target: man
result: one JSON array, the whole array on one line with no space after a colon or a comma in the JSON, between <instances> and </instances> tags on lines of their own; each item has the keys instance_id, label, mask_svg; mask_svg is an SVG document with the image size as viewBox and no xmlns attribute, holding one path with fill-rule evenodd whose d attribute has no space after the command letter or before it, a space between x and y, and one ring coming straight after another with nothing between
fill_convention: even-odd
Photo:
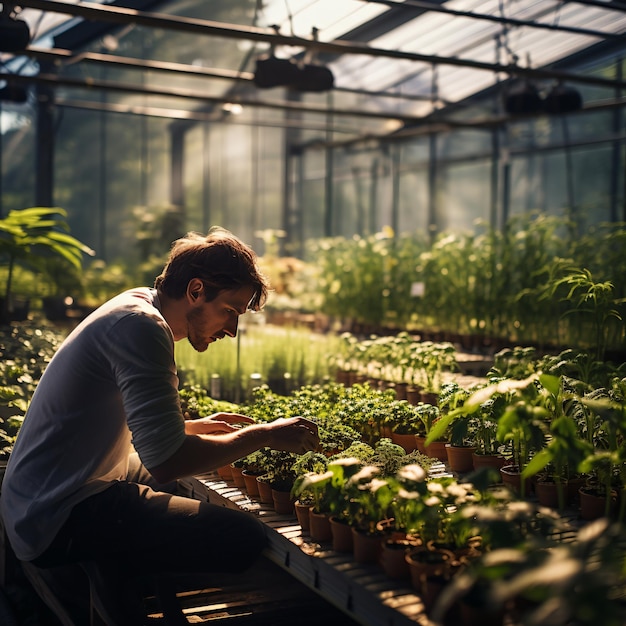
<instances>
[{"instance_id":1,"label":"man","mask_svg":"<svg viewBox=\"0 0 626 626\"><path fill-rule=\"evenodd\" d=\"M268 286L257 265L255 253L227 230L214 228L205 237L193 232L173 244L167 264L152 289L142 288L125 291L97 309L69 335L50 362L37 387L7 466L0 504L7 535L18 558L44 569L86 562L110 583L119 573L237 571L251 565L266 544L261 524L248 514L172 494L146 483L164 484L215 469L265 446L301 454L318 446L316 424L300 417L236 428L232 424L251 420L235 414L218 414L202 420L185 422L181 413L173 343L186 338L200 353L220 338L236 336L239 316L250 310L259 311L267 298ZM130 454L134 448L141 464Z\"/></svg>"}]
</instances>

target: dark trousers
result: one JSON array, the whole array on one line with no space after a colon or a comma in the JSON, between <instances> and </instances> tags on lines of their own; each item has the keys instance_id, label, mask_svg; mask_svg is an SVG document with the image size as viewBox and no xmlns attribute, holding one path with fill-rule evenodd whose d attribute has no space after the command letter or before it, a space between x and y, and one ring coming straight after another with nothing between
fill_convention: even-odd
<instances>
[{"instance_id":1,"label":"dark trousers","mask_svg":"<svg viewBox=\"0 0 626 626\"><path fill-rule=\"evenodd\" d=\"M118 597L128 589L127 580L134 576L184 573L237 572L248 568L258 557L266 545L266 538L262 523L250 514L178 495L144 484L152 478L135 458L127 481L116 482L102 492L88 498L74 507L68 519L48 549L31 563L47 570L56 578L74 568L99 573L89 578L103 586L102 597ZM162 488L172 490L176 484Z\"/></svg>"}]
</instances>

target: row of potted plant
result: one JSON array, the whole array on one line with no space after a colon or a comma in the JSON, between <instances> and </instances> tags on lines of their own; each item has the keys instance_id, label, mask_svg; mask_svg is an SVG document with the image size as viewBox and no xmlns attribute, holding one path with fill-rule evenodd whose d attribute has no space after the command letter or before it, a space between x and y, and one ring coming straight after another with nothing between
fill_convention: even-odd
<instances>
[{"instance_id":1,"label":"row of potted plant","mask_svg":"<svg viewBox=\"0 0 626 626\"><path fill-rule=\"evenodd\" d=\"M310 452L298 457L278 453L274 458L279 474L287 467L296 480L291 491L291 501L304 534L338 552L349 553L357 563L378 566L400 584L411 584L423 599L434 622L475 624L486 618L476 618L476 610L487 611L489 623L504 623L505 617L518 623L570 624L551 613L549 622L535 622L536 616L548 611L556 600L565 601L589 568L604 567L596 561L605 536L622 538L622 525L610 526L606 519L594 530L586 528L580 534L587 551L578 542L562 543L561 533L571 533L573 528L554 511L527 500L520 500L508 489L459 481L450 476L429 476L421 455L407 455L387 439L383 439L373 448L361 442L354 443L341 454L330 456ZM623 618L625 609L615 597L616 588L623 583L624 552L617 543L616 551L601 555L608 560L605 576L594 584L595 594L602 593L609 606L607 611ZM576 610L593 611L598 618L596 594L590 607L577 597ZM292 515L293 509L279 509L276 502L276 511ZM250 495L272 505L261 493ZM572 616L569 604L563 610L569 620ZM498 574L507 571L507 579L499 580Z\"/></svg>"},{"instance_id":2,"label":"row of potted plant","mask_svg":"<svg viewBox=\"0 0 626 626\"><path fill-rule=\"evenodd\" d=\"M373 335L366 339L362 339L350 332L342 333L338 352L334 357L338 380L346 385L367 380L375 382L384 381L394 386L397 399L413 399L414 404L420 400L423 394L429 395L429 400L434 401L432 395L439 393L444 377L444 373L458 371L457 350L451 342L436 342L425 340L406 331L402 331L396 334L379 336Z\"/></svg>"}]
</instances>

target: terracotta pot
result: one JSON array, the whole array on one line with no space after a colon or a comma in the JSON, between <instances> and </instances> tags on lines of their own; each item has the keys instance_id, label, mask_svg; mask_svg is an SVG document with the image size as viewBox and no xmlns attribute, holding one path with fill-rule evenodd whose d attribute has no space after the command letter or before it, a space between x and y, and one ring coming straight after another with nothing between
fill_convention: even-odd
<instances>
[{"instance_id":1,"label":"terracotta pot","mask_svg":"<svg viewBox=\"0 0 626 626\"><path fill-rule=\"evenodd\" d=\"M559 509L559 487L556 481L547 479L544 477L538 477L538 478L534 485L535 494L539 503L544 506L556 509ZM562 491L563 505L567 504L567 482L562 479L560 487Z\"/></svg>"},{"instance_id":2,"label":"terracotta pot","mask_svg":"<svg viewBox=\"0 0 626 626\"><path fill-rule=\"evenodd\" d=\"M425 404L429 404L433 406L438 406L439 394L432 392L420 392L420 401Z\"/></svg>"},{"instance_id":3,"label":"terracotta pot","mask_svg":"<svg viewBox=\"0 0 626 626\"><path fill-rule=\"evenodd\" d=\"M395 383L396 400L407 400L407 395L408 383L405 382Z\"/></svg>"},{"instance_id":4,"label":"terracotta pot","mask_svg":"<svg viewBox=\"0 0 626 626\"><path fill-rule=\"evenodd\" d=\"M406 398L409 404L413 405L417 405L421 400L421 390L417 387L412 386L408 386L406 393Z\"/></svg>"},{"instance_id":5,"label":"terracotta pot","mask_svg":"<svg viewBox=\"0 0 626 626\"><path fill-rule=\"evenodd\" d=\"M579 490L580 512L582 519L588 521L595 520L606 516L606 507L607 497L605 494L599 495L591 489L587 487L581 487ZM610 494L609 511L609 516L613 513L615 509L617 498L617 492L613 489Z\"/></svg>"},{"instance_id":6,"label":"terracotta pot","mask_svg":"<svg viewBox=\"0 0 626 626\"><path fill-rule=\"evenodd\" d=\"M294 503L290 491L287 491L271 488L272 497L274 509L278 515L294 515Z\"/></svg>"},{"instance_id":7,"label":"terracotta pot","mask_svg":"<svg viewBox=\"0 0 626 626\"><path fill-rule=\"evenodd\" d=\"M447 577L454 560L454 554L447 550L442 549L432 550L425 547L418 547L406 553L405 558L409 567L411 581L413 588L420 592L423 592L423 585L428 578L439 577Z\"/></svg>"},{"instance_id":8,"label":"terracotta pot","mask_svg":"<svg viewBox=\"0 0 626 626\"><path fill-rule=\"evenodd\" d=\"M382 536L378 533L371 534L364 532L352 527L354 561L361 564L374 563L379 563L382 548Z\"/></svg>"},{"instance_id":9,"label":"terracotta pot","mask_svg":"<svg viewBox=\"0 0 626 626\"><path fill-rule=\"evenodd\" d=\"M396 444L401 446L407 453L409 453L415 450L417 446L415 434L404 434L392 432L391 437L392 442Z\"/></svg>"},{"instance_id":10,"label":"terracotta pot","mask_svg":"<svg viewBox=\"0 0 626 626\"><path fill-rule=\"evenodd\" d=\"M423 435L415 435L416 445L416 449L422 454L426 455L425 443L426 437Z\"/></svg>"},{"instance_id":11,"label":"terracotta pot","mask_svg":"<svg viewBox=\"0 0 626 626\"><path fill-rule=\"evenodd\" d=\"M457 446L450 444L446 444L447 460L450 470L460 473L466 473L473 470L473 454L476 449L475 447L467 446Z\"/></svg>"},{"instance_id":12,"label":"terracotta pot","mask_svg":"<svg viewBox=\"0 0 626 626\"><path fill-rule=\"evenodd\" d=\"M244 470L242 473L245 487L249 497L259 497L259 492L257 478L258 474L253 473L248 470Z\"/></svg>"},{"instance_id":13,"label":"terracotta pot","mask_svg":"<svg viewBox=\"0 0 626 626\"><path fill-rule=\"evenodd\" d=\"M296 517L303 531L308 531L310 528L310 509L312 508L312 504L304 504L297 500L294 504L295 514L296 512Z\"/></svg>"},{"instance_id":14,"label":"terracotta pot","mask_svg":"<svg viewBox=\"0 0 626 626\"><path fill-rule=\"evenodd\" d=\"M342 552L353 552L353 542L352 527L345 521L331 516L330 521L333 551Z\"/></svg>"},{"instance_id":15,"label":"terracotta pot","mask_svg":"<svg viewBox=\"0 0 626 626\"><path fill-rule=\"evenodd\" d=\"M527 479L522 480L520 471L518 465L505 465L499 469L503 483L511 489L516 495L525 497L529 495L530 491L531 482ZM523 490L522 487L522 481L523 483Z\"/></svg>"},{"instance_id":16,"label":"terracotta pot","mask_svg":"<svg viewBox=\"0 0 626 626\"><path fill-rule=\"evenodd\" d=\"M425 446L425 451L427 456L434 458L444 463L447 462L448 458L445 441L435 441L430 444Z\"/></svg>"},{"instance_id":17,"label":"terracotta pot","mask_svg":"<svg viewBox=\"0 0 626 626\"><path fill-rule=\"evenodd\" d=\"M266 504L273 505L273 499L271 489L271 485L264 476L258 476L256 480L257 480L257 484L259 493L259 498L261 503Z\"/></svg>"},{"instance_id":18,"label":"terracotta pot","mask_svg":"<svg viewBox=\"0 0 626 626\"><path fill-rule=\"evenodd\" d=\"M231 467L230 465L226 465L221 467L220 467L216 470L219 476L224 480L232 480L232 474Z\"/></svg>"},{"instance_id":19,"label":"terracotta pot","mask_svg":"<svg viewBox=\"0 0 626 626\"><path fill-rule=\"evenodd\" d=\"M481 454L474 452L472 456L473 466L474 470L479 470L485 468L491 468L495 471L492 473L494 482L501 482L500 468L507 464L507 459L501 455Z\"/></svg>"},{"instance_id":20,"label":"terracotta pot","mask_svg":"<svg viewBox=\"0 0 626 626\"><path fill-rule=\"evenodd\" d=\"M231 465L232 478L234 482L236 487L240 489L245 489L245 482L243 476L243 468Z\"/></svg>"},{"instance_id":21,"label":"terracotta pot","mask_svg":"<svg viewBox=\"0 0 626 626\"><path fill-rule=\"evenodd\" d=\"M391 539L387 539L382 542L380 558L380 563L382 568L389 577L395 579L408 579L410 575L409 565L405 558L408 551L415 548L415 545L408 539L395 540Z\"/></svg>"},{"instance_id":22,"label":"terracotta pot","mask_svg":"<svg viewBox=\"0 0 626 626\"><path fill-rule=\"evenodd\" d=\"M309 531L311 538L321 543L333 540L332 539L332 535L330 521L327 514L315 512L312 507L309 512Z\"/></svg>"}]
</instances>

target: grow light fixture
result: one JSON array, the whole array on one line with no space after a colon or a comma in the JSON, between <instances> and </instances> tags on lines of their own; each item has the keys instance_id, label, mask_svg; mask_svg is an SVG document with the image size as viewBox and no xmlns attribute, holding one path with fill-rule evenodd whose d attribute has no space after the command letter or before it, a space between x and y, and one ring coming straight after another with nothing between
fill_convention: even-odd
<instances>
[{"instance_id":1,"label":"grow light fixture","mask_svg":"<svg viewBox=\"0 0 626 626\"><path fill-rule=\"evenodd\" d=\"M18 52L27 48L30 42L30 29L25 21L16 19L8 3L3 3L0 15L0 52Z\"/></svg>"},{"instance_id":2,"label":"grow light fixture","mask_svg":"<svg viewBox=\"0 0 626 626\"><path fill-rule=\"evenodd\" d=\"M334 87L334 77L330 69L326 66L313 64L299 64L291 60L279 58L272 54L256 59L256 66L254 76L254 84L260 88L271 88L279 86L289 87L301 92L318 92L330 90Z\"/></svg>"},{"instance_id":3,"label":"grow light fixture","mask_svg":"<svg viewBox=\"0 0 626 626\"><path fill-rule=\"evenodd\" d=\"M278 86L283 86L303 92L317 92L328 91L334 87L334 77L332 71L327 66L310 63L310 51L305 57L304 61L300 63L276 57L273 45L269 54L256 59L254 82L258 88L270 88ZM318 30L313 28L312 33L314 40L317 40ZM278 34L278 27L274 26L275 30Z\"/></svg>"},{"instance_id":4,"label":"grow light fixture","mask_svg":"<svg viewBox=\"0 0 626 626\"><path fill-rule=\"evenodd\" d=\"M553 86L543 98L536 86L530 82L525 80L516 84L505 93L504 106L506 113L514 115L553 114L565 114L581 110L583 106L582 96L577 89L564 85L560 82Z\"/></svg>"},{"instance_id":5,"label":"grow light fixture","mask_svg":"<svg viewBox=\"0 0 626 626\"><path fill-rule=\"evenodd\" d=\"M550 91L545 97L543 102L545 112L551 114L561 114L573 112L581 110L583 105L582 97L580 93L577 89L558 83Z\"/></svg>"},{"instance_id":6,"label":"grow light fixture","mask_svg":"<svg viewBox=\"0 0 626 626\"><path fill-rule=\"evenodd\" d=\"M525 80L515 84L505 93L504 105L505 110L508 114L519 115L539 114L543 110L542 101L537 88L534 84Z\"/></svg>"},{"instance_id":7,"label":"grow light fixture","mask_svg":"<svg viewBox=\"0 0 626 626\"><path fill-rule=\"evenodd\" d=\"M26 88L20 85L6 84L4 87L0 88L0 101L11 102L21 104L27 103L28 97L28 92Z\"/></svg>"}]
</instances>

